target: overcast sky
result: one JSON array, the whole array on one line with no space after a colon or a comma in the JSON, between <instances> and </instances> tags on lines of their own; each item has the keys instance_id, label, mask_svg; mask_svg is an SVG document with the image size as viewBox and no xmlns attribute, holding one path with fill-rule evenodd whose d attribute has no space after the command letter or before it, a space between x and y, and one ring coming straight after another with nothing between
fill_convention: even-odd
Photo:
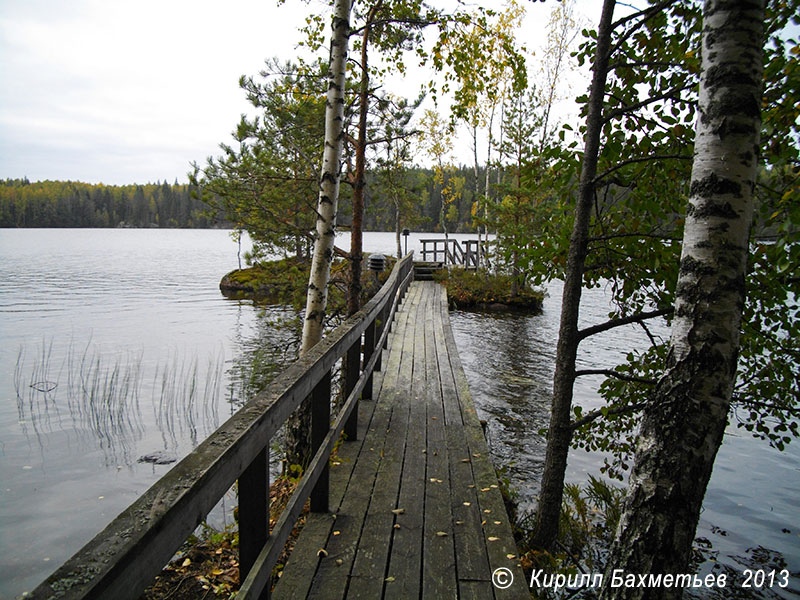
<instances>
[{"instance_id":1,"label":"overcast sky","mask_svg":"<svg viewBox=\"0 0 800 600\"><path fill-rule=\"evenodd\" d=\"M203 162L208 155L217 154L218 143L229 140L230 132L248 105L237 83L241 74L255 75L268 57L292 58L301 35L297 32L309 10L325 10L323 2L290 0L280 8L274 0L95 0L0 0L0 178L59 179L112 184L143 183L156 180L185 181L192 161ZM538 3L529 5L530 37L539 37L550 10ZM591 21L598 17L591 12L597 0L583 0Z\"/></svg>"}]
</instances>

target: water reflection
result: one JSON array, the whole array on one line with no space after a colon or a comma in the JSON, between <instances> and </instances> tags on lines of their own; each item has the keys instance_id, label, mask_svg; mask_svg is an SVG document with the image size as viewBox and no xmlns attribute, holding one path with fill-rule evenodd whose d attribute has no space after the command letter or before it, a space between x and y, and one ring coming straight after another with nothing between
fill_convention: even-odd
<instances>
[{"instance_id":1,"label":"water reflection","mask_svg":"<svg viewBox=\"0 0 800 600\"><path fill-rule=\"evenodd\" d=\"M174 354L165 364L146 364L141 353L106 354L90 340L80 349L72 340L64 347L52 340L43 340L37 347L20 347L15 365L13 382L16 398L18 422L21 432L29 444L34 443L43 452L51 434L59 432L68 445L70 454L82 453L88 448L101 450L105 467L134 464L137 460L137 443L144 439L149 426L154 426L161 438L163 450L176 451L185 439L193 447L220 424L218 406L225 358L220 354L210 357L204 364L196 356L191 359Z\"/></svg>"}]
</instances>

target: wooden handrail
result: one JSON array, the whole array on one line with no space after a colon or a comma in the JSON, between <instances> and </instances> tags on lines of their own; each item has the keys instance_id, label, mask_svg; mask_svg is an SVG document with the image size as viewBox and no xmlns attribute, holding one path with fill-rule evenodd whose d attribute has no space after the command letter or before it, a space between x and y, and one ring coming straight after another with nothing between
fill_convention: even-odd
<instances>
[{"instance_id":1,"label":"wooden handrail","mask_svg":"<svg viewBox=\"0 0 800 600\"><path fill-rule=\"evenodd\" d=\"M365 390L385 343L392 317L413 276L413 251L398 262L388 280L369 302L280 375L159 480L33 591L31 598L103 598L136 599L233 484L240 479L240 497L248 497L247 523L239 514L240 548L254 554L245 561L255 566L241 576L246 585L242 598L263 598L272 567L307 498L313 494L317 498L316 505L327 504L327 466L330 453L343 428L355 428L358 397ZM268 499L260 492L269 488L267 455L271 438L303 400L316 390L317 407L327 403L329 411L331 370L337 361L355 348L360 352L363 333L380 318L380 336L353 389L346 389L347 399L332 428L325 420L326 435L311 436L321 439L320 446L272 533L268 535Z\"/></svg>"}]
</instances>

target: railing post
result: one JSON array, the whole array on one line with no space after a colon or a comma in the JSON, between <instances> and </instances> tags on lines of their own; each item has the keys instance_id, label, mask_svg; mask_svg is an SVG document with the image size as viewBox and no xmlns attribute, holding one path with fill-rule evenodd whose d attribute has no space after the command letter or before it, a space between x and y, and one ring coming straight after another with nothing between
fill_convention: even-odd
<instances>
[{"instance_id":1,"label":"railing post","mask_svg":"<svg viewBox=\"0 0 800 600\"><path fill-rule=\"evenodd\" d=\"M311 433L312 455L317 452L331 427L330 414L331 379L330 371L328 371L317 384L312 391L311 409ZM310 508L312 512L328 512L329 504L329 467L326 460L326 464L310 495Z\"/></svg>"},{"instance_id":2,"label":"railing post","mask_svg":"<svg viewBox=\"0 0 800 600\"><path fill-rule=\"evenodd\" d=\"M362 370L370 360L375 350L376 324L374 319L366 329L364 335L364 345ZM366 382L361 398L371 400L373 397L373 378L372 373L370 373Z\"/></svg>"},{"instance_id":3,"label":"railing post","mask_svg":"<svg viewBox=\"0 0 800 600\"><path fill-rule=\"evenodd\" d=\"M387 321L392 308L397 288L396 286L389 295L383 308L380 314L380 326L376 331L376 335L379 339L383 334L384 330L391 325ZM383 349L388 348L388 336L384 340L381 348L378 348L379 356L376 362L376 370L382 370L382 363Z\"/></svg>"},{"instance_id":4,"label":"railing post","mask_svg":"<svg viewBox=\"0 0 800 600\"><path fill-rule=\"evenodd\" d=\"M268 454L269 444L257 455L247 468L243 471L238 480L238 489L239 503L238 510L240 569L240 580L244 581L269 537L269 487ZM260 597L264 600L269 597L269 585Z\"/></svg>"},{"instance_id":5,"label":"railing post","mask_svg":"<svg viewBox=\"0 0 800 600\"><path fill-rule=\"evenodd\" d=\"M361 340L360 336L346 353L346 358L344 398L348 398L350 394L355 387L360 376ZM344 432L348 440L357 440L358 416L359 406L356 400L353 410L344 427Z\"/></svg>"}]
</instances>

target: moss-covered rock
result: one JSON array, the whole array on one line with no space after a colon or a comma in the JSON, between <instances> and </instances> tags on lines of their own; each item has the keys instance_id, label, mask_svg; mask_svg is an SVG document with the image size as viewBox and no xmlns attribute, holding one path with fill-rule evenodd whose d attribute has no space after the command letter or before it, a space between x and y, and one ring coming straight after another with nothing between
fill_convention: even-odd
<instances>
[{"instance_id":1,"label":"moss-covered rock","mask_svg":"<svg viewBox=\"0 0 800 600\"><path fill-rule=\"evenodd\" d=\"M449 270L444 269L435 273L434 278L446 287L449 301L451 308L499 311L522 311L532 313L541 313L544 295L542 291L532 289L528 287L521 287L517 294L512 296L512 281L510 275L496 275L454 268Z\"/></svg>"},{"instance_id":2,"label":"moss-covered rock","mask_svg":"<svg viewBox=\"0 0 800 600\"><path fill-rule=\"evenodd\" d=\"M247 268L234 270L224 276L220 282L220 290L226 297L238 299L245 298L268 304L286 304L293 305L299 309L305 306L307 287L310 269L310 259L287 258L279 260L259 263ZM330 314L344 307L346 291L348 287L350 270L348 261L339 259L332 262L327 311ZM386 281L396 260L388 256L386 270L378 274L368 271L365 267L362 271L362 304L366 302L380 287ZM364 264L366 268L367 261L365 256Z\"/></svg>"},{"instance_id":3,"label":"moss-covered rock","mask_svg":"<svg viewBox=\"0 0 800 600\"><path fill-rule=\"evenodd\" d=\"M298 297L304 297L309 275L310 261L296 258L287 258L281 260L259 263L247 268L234 270L224 276L220 282L220 289L226 297L239 298L249 298L269 303L296 304Z\"/></svg>"}]
</instances>

